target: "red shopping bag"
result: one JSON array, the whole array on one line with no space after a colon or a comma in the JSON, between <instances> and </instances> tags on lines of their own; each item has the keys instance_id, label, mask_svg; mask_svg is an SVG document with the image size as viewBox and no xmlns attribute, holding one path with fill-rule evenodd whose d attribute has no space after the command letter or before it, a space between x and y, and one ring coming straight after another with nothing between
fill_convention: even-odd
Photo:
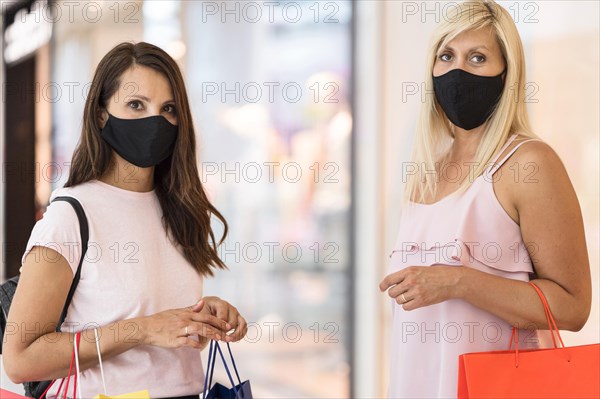
<instances>
[{"instance_id":1,"label":"red shopping bag","mask_svg":"<svg viewBox=\"0 0 600 399\"><path fill-rule=\"evenodd\" d=\"M544 295L534 283L530 282L542 300L555 348L523 350L518 350L518 332L514 327L510 345L515 338L515 350L472 353L459 355L458 398L600 398L600 344L595 344L571 347L565 347ZM561 348L557 346L556 336L560 342Z\"/></svg>"},{"instance_id":2,"label":"red shopping bag","mask_svg":"<svg viewBox=\"0 0 600 399\"><path fill-rule=\"evenodd\" d=\"M0 388L0 398L3 399L23 399L21 398L30 399L26 397L12 392L11 392L4 389Z\"/></svg>"}]
</instances>

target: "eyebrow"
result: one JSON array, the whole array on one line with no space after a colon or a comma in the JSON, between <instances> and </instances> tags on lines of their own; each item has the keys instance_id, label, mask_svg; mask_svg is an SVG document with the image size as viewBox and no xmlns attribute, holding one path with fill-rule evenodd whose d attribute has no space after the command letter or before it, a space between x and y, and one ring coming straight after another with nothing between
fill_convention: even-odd
<instances>
[{"instance_id":1,"label":"eyebrow","mask_svg":"<svg viewBox=\"0 0 600 399\"><path fill-rule=\"evenodd\" d=\"M135 94L134 94L130 96L129 99L134 98L140 99L147 102L151 102L151 100L147 97L143 95ZM172 103L176 102L172 99L163 102L163 106L164 105L168 103Z\"/></svg>"},{"instance_id":2,"label":"eyebrow","mask_svg":"<svg viewBox=\"0 0 600 399\"><path fill-rule=\"evenodd\" d=\"M485 45L480 45L482 46L476 46L468 50L468 52L471 52L480 49L484 49L489 51L489 47L488 49ZM455 50L455 49L449 46L446 46L439 51L444 50L446 49L454 52Z\"/></svg>"}]
</instances>

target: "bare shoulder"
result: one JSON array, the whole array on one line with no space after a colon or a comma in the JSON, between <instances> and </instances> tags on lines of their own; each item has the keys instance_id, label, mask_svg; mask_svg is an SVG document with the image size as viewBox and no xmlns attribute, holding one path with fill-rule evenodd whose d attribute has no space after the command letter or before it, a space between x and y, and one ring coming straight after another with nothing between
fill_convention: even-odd
<instances>
[{"instance_id":1,"label":"bare shoulder","mask_svg":"<svg viewBox=\"0 0 600 399\"><path fill-rule=\"evenodd\" d=\"M536 139L521 135L519 135L511 144L510 148L513 148L521 143L523 143L514 154L511 158L514 161L520 160L529 162L536 161L553 164L562 165L560 158L556 151L547 143L541 139Z\"/></svg>"},{"instance_id":2,"label":"bare shoulder","mask_svg":"<svg viewBox=\"0 0 600 399\"><path fill-rule=\"evenodd\" d=\"M560 177L556 174L566 173L566 169L558 153L547 143L541 140L532 140L529 137L519 136L511 143L511 147L517 146L520 143L528 141L519 147L506 163L521 170L528 170L532 171L530 180L535 180L536 175L551 177ZM516 180L516 183L529 181L522 176L518 176L523 178Z\"/></svg>"},{"instance_id":3,"label":"bare shoulder","mask_svg":"<svg viewBox=\"0 0 600 399\"><path fill-rule=\"evenodd\" d=\"M545 201L558 200L560 196L565 201L564 194L574 191L566 169L558 153L547 143L540 140L530 141L521 145L507 161L505 166L511 171L510 176L511 196L517 210L527 203L535 203L541 199ZM523 142L531 138L519 135L511 144L511 149Z\"/></svg>"},{"instance_id":4,"label":"bare shoulder","mask_svg":"<svg viewBox=\"0 0 600 399\"><path fill-rule=\"evenodd\" d=\"M557 203L572 203L575 197L573 188L564 165L556 151L542 139L533 140L529 137L519 134L500 156L499 160L503 158L514 149L519 146L499 169L493 180L493 186L497 199L506 212L517 224L521 225L521 215L531 207L541 206L548 201L553 201Z\"/></svg>"}]
</instances>

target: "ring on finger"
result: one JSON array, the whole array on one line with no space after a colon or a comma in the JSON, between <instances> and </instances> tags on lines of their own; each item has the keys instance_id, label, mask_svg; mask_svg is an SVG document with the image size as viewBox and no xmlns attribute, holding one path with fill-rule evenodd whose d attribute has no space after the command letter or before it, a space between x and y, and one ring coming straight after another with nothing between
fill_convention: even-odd
<instances>
[{"instance_id":1,"label":"ring on finger","mask_svg":"<svg viewBox=\"0 0 600 399\"><path fill-rule=\"evenodd\" d=\"M189 336L188 329L189 326L186 326L185 329L185 335L188 336Z\"/></svg>"},{"instance_id":2,"label":"ring on finger","mask_svg":"<svg viewBox=\"0 0 600 399\"><path fill-rule=\"evenodd\" d=\"M403 303L409 302L408 301L405 296L403 292L401 295L401 297L403 301Z\"/></svg>"}]
</instances>

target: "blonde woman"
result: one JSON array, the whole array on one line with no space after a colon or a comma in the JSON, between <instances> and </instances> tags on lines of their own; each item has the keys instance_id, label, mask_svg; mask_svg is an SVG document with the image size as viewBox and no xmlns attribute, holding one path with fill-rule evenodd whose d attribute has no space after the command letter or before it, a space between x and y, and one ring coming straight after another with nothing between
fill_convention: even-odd
<instances>
[{"instance_id":1,"label":"blonde woman","mask_svg":"<svg viewBox=\"0 0 600 399\"><path fill-rule=\"evenodd\" d=\"M407 176L406 196L397 240L390 257L389 273L379 285L393 300L393 323L389 398L457 397L458 357L461 353L508 349L512 326L520 329L520 347L542 347L546 331L538 332L534 329L547 329L544 311L537 294L526 282L533 279L546 296L560 329L578 331L586 323L591 307L591 280L581 212L576 195L564 166L556 152L533 133L529 125L525 101L525 64L521 40L508 12L492 1L462 2L453 15L448 15L434 33L426 70L426 84L432 93L423 103L417 127L412 167L417 172Z\"/></svg>"}]
</instances>

